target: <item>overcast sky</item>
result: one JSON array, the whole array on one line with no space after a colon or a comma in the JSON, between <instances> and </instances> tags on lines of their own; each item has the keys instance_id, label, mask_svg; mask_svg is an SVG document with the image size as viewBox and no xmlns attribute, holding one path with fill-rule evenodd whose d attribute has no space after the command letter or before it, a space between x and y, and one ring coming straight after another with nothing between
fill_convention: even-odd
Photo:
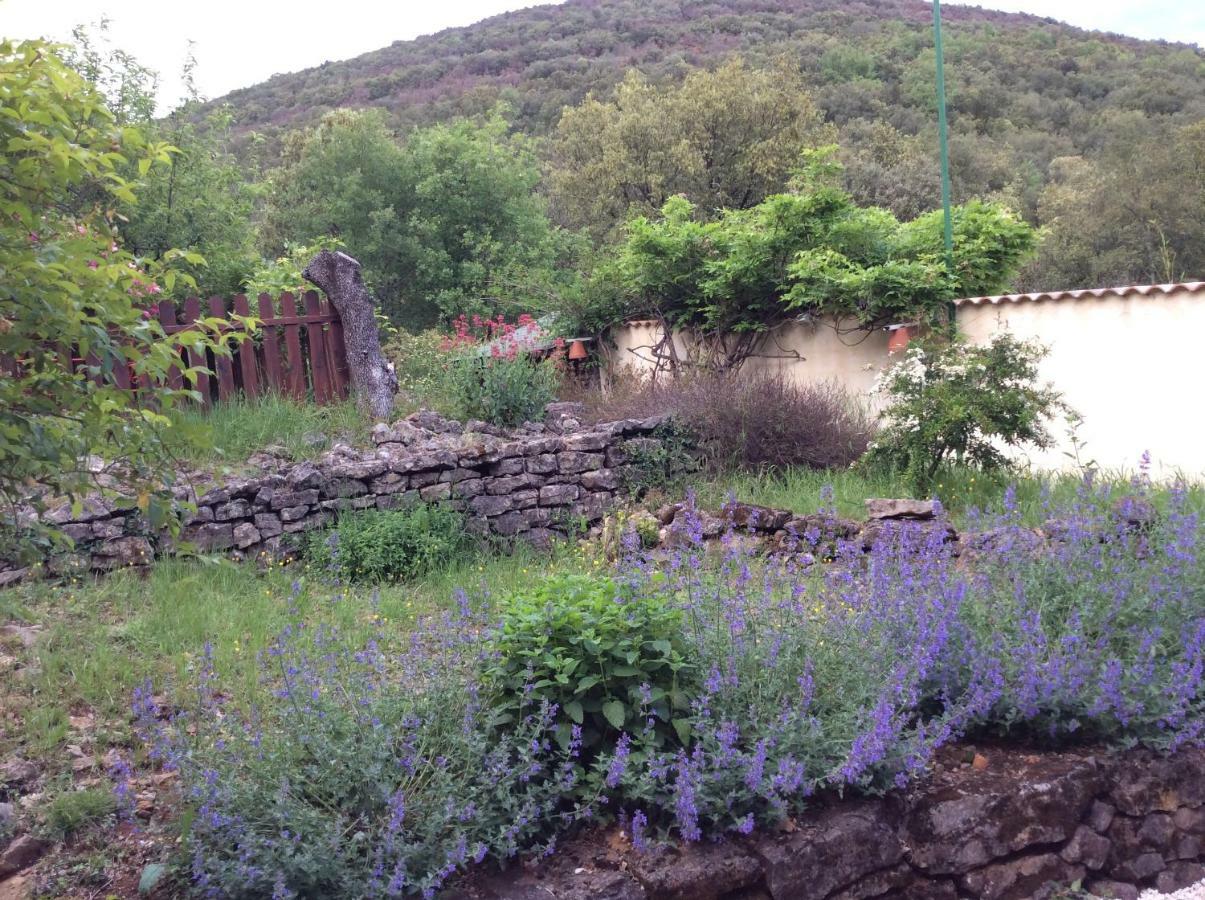
<instances>
[{"instance_id":1,"label":"overcast sky","mask_svg":"<svg viewBox=\"0 0 1205 900\"><path fill-rule=\"evenodd\" d=\"M162 74L160 106L169 109L180 97L179 71L189 40L195 41L198 61L196 80L202 94L211 98L264 80L273 74L307 68L329 60L343 59L445 28L466 25L501 12L540 4L522 0L343 0L320 2L311 0L135 0L0 0L0 36L17 39L34 37L69 38L73 25L109 17L112 42ZM980 5L1053 17L1084 27L1133 35L1205 44L1205 3L1200 0L994 0Z\"/></svg>"}]
</instances>

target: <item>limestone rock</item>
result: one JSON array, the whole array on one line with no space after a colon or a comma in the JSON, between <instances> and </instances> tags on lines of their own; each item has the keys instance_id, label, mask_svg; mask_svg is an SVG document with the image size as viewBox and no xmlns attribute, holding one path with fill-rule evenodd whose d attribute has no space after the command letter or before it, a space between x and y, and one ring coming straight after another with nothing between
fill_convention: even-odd
<instances>
[{"instance_id":1,"label":"limestone rock","mask_svg":"<svg viewBox=\"0 0 1205 900\"><path fill-rule=\"evenodd\" d=\"M936 513L935 503L931 500L868 498L865 502L867 518L871 520L914 519L932 519Z\"/></svg>"},{"instance_id":2,"label":"limestone rock","mask_svg":"<svg viewBox=\"0 0 1205 900\"><path fill-rule=\"evenodd\" d=\"M4 879L23 870L34 864L44 853L49 846L48 842L29 834L24 834L15 838L0 854L0 880Z\"/></svg>"},{"instance_id":3,"label":"limestone rock","mask_svg":"<svg viewBox=\"0 0 1205 900\"><path fill-rule=\"evenodd\" d=\"M971 895L982 900L1038 900L1050 897L1060 888L1084 878L1085 868L1064 861L1052 852L1021 857L986 866L971 872L963 877L962 882Z\"/></svg>"},{"instance_id":4,"label":"limestone rock","mask_svg":"<svg viewBox=\"0 0 1205 900\"><path fill-rule=\"evenodd\" d=\"M756 883L761 877L762 867L760 861L742 846L729 842L711 844L701 843L661 848L636 857L632 872L650 896L663 900L714 900Z\"/></svg>"}]
</instances>

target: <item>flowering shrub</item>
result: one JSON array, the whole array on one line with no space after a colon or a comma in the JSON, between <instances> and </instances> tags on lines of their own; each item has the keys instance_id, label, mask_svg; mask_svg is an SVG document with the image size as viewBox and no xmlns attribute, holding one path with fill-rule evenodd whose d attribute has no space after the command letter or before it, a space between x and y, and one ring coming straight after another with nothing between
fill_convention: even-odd
<instances>
[{"instance_id":1,"label":"flowering shrub","mask_svg":"<svg viewBox=\"0 0 1205 900\"><path fill-rule=\"evenodd\" d=\"M459 317L454 323L455 333L443 341L443 349L453 355L449 375L451 395L462 415L500 425L517 426L526 420L539 418L545 406L554 400L560 383L560 371L556 357L540 360L529 352L547 343L547 338L539 325L528 315L521 315L515 323L507 323L502 315L492 319ZM560 342L558 338L553 347L560 350Z\"/></svg>"},{"instance_id":2,"label":"flowering shrub","mask_svg":"<svg viewBox=\"0 0 1205 900\"><path fill-rule=\"evenodd\" d=\"M343 580L373 582L408 580L426 574L450 562L466 547L465 519L459 512L444 506L419 504L409 508L385 511L370 510L344 515L335 527L326 532L313 535L307 543L307 557L321 568Z\"/></svg>"},{"instance_id":3,"label":"flowering shrub","mask_svg":"<svg viewBox=\"0 0 1205 900\"><path fill-rule=\"evenodd\" d=\"M989 470L1007 468L1011 462L1002 449L1027 445L1045 449L1053 443L1046 423L1064 408L1057 390L1038 383L1038 367L1047 350L1036 343L1020 341L1004 332L982 347L957 341L944 346L910 347L902 361L881 374L873 390L889 398L885 424L872 443L868 460L882 462L904 474L918 491L930 491L939 468L948 461Z\"/></svg>"},{"instance_id":4,"label":"flowering shrub","mask_svg":"<svg viewBox=\"0 0 1205 900\"><path fill-rule=\"evenodd\" d=\"M491 643L492 658L484 673L498 725L507 726L544 705L559 711L554 738L564 749L577 741L589 760L602 748L614 748L624 735L645 734L648 746L677 742L688 734L687 712L695 678L682 643L682 611L656 594L634 594L628 587L607 578L568 576L550 579L501 603L501 622Z\"/></svg>"},{"instance_id":5,"label":"flowering shrub","mask_svg":"<svg viewBox=\"0 0 1205 900\"><path fill-rule=\"evenodd\" d=\"M702 546L702 521L689 509L675 519L675 553L655 560L632 547L611 581L556 581L501 606L502 625L459 595L455 613L420 623L406 642L382 631L360 646L325 628L296 622L261 659L268 692L259 707L242 712L221 698L209 661L200 668L196 703L167 717L152 704L149 685L138 697L139 726L154 758L177 770L197 812L188 836L195 884L203 895L225 897L431 894L461 866L550 846L558 834L587 819L620 818L638 848L655 832L689 841L778 824L826 788L880 791L922 774L937 748L963 735L1010 734L1145 745L1168 750L1205 741L1205 527L1183 491L1175 490L1158 516L1143 484L1124 495L1087 484L1070 506L1048 509L1048 538L1024 526L1010 494L996 513L978 518L957 563L941 529L908 522L888 525L868 555L855 542L838 542L831 562L807 564L802 553L771 559L753 557L734 533L724 536L718 553ZM603 663L625 714L590 719L580 682L609 647L614 658ZM689 676L685 727L654 738L665 718L645 711L675 665L680 684ZM819 529L793 536L802 552L823 538ZM600 742L584 747L586 727L599 729ZM634 685L645 708L632 716ZM582 702L580 731L570 702Z\"/></svg>"}]
</instances>

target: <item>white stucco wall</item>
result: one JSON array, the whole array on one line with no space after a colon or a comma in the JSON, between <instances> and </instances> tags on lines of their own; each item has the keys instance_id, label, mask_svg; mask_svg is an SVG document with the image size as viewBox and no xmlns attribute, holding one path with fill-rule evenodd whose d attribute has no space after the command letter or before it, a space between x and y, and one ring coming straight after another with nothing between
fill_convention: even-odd
<instances>
[{"instance_id":1,"label":"white stucco wall","mask_svg":"<svg viewBox=\"0 0 1205 900\"><path fill-rule=\"evenodd\" d=\"M1020 338L1038 340L1051 348L1041 370L1084 420L1079 432L1086 455L1106 468L1135 470L1144 451L1150 451L1154 475L1166 478L1181 472L1196 479L1205 476L1205 349L1198 345L1205 336L1205 289L1198 285L1165 293L1111 293L1096 297L965 302L958 306L958 325L971 340L982 341L1005 329ZM1033 455L1032 462L1042 468L1066 467L1067 440L1054 450Z\"/></svg>"},{"instance_id":2,"label":"white stucco wall","mask_svg":"<svg viewBox=\"0 0 1205 900\"><path fill-rule=\"evenodd\" d=\"M1195 345L1205 340L1205 284L1190 284L978 299L958 303L958 324L969 339L981 342L1006 329L1021 339L1036 339L1051 348L1041 370L1084 419L1078 435L1085 444L1084 455L1107 469L1134 471L1144 450L1151 453L1153 474L1164 479L1180 472L1195 478L1205 478L1205 348ZM887 332L843 332L836 322L824 321L814 324L787 323L775 330L757 357L746 363L746 371L782 369L798 382L834 380L864 399L879 372L896 358L887 352ZM636 323L613 330L611 371L651 372L652 365L647 348L660 336L654 323ZM1071 465L1063 451L1071 449L1061 422L1052 429L1061 442L1053 450L1029 454L1029 462L1039 469L1060 469Z\"/></svg>"}]
</instances>

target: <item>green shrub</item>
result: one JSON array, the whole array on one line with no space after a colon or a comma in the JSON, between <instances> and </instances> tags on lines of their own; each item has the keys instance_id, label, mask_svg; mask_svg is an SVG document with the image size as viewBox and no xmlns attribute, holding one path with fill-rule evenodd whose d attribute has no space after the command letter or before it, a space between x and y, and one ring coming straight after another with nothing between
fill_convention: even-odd
<instances>
[{"instance_id":1,"label":"green shrub","mask_svg":"<svg viewBox=\"0 0 1205 900\"><path fill-rule=\"evenodd\" d=\"M449 563L466 548L467 536L463 515L454 510L440 505L417 505L409 508L387 511L370 510L346 515L328 532L311 537L306 546L306 553L311 562L348 581L365 582L401 581L415 578L439 569Z\"/></svg>"},{"instance_id":2,"label":"green shrub","mask_svg":"<svg viewBox=\"0 0 1205 900\"><path fill-rule=\"evenodd\" d=\"M476 418L501 426L518 426L525 421L541 419L545 405L555 400L560 382L560 374L553 360L536 361L526 355L486 357L470 353L455 359L449 372L451 394L458 410L465 418Z\"/></svg>"},{"instance_id":3,"label":"green shrub","mask_svg":"<svg viewBox=\"0 0 1205 900\"><path fill-rule=\"evenodd\" d=\"M420 406L444 413L459 412L451 406L448 385L448 354L445 335L434 329L415 333L401 329L390 329L382 350L393 364L398 380L400 393L408 400Z\"/></svg>"},{"instance_id":4,"label":"green shrub","mask_svg":"<svg viewBox=\"0 0 1205 900\"><path fill-rule=\"evenodd\" d=\"M950 463L990 471L1010 468L1011 460L1003 450L1027 445L1042 449L1053 444L1047 425L1052 416L1066 409L1057 390L1038 382L1039 365L1047 350L1037 343L1018 340L1005 332L983 347L959 340L943 345L913 346L901 361L883 374L875 389L889 399L882 428L869 447L868 464L882 464L903 474L918 492L931 491L940 468Z\"/></svg>"},{"instance_id":5,"label":"green shrub","mask_svg":"<svg viewBox=\"0 0 1205 900\"><path fill-rule=\"evenodd\" d=\"M90 788L77 791L70 791L57 795L48 807L46 814L47 829L56 839L63 840L88 825L99 822L115 812L116 806L114 795L110 790L98 788Z\"/></svg>"},{"instance_id":6,"label":"green shrub","mask_svg":"<svg viewBox=\"0 0 1205 900\"><path fill-rule=\"evenodd\" d=\"M493 693L494 723L507 728L537 713L543 703L555 704L557 711L555 738L563 749L570 746L577 725L586 761L613 747L623 734L639 737L643 746L656 747L688 741L687 718L696 670L686 661L681 610L655 596L636 597L617 580L586 576L558 576L544 580L529 591L506 598L501 605L501 623L492 642L493 655L482 680Z\"/></svg>"}]
</instances>

